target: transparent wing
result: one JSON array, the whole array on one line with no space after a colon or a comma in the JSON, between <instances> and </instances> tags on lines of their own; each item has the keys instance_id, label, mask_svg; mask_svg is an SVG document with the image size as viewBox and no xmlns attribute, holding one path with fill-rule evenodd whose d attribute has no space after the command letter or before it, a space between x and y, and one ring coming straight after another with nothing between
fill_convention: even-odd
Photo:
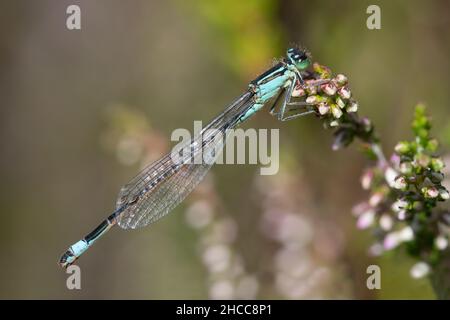
<instances>
[{"instance_id":1,"label":"transparent wing","mask_svg":"<svg viewBox=\"0 0 450 320\"><path fill-rule=\"evenodd\" d=\"M147 167L126 185L120 191L117 203L117 208L125 208L117 218L118 225L124 229L142 227L156 221L168 213L180 203L194 189L207 173L222 149L227 137L223 135L216 135L220 132L225 134L227 129L233 128L238 123L239 119L252 105L252 92L246 92L233 103L220 115L213 120L199 134L186 144L194 157L201 152L204 160L198 163L187 160L192 160L191 155L180 162L175 163L170 153Z\"/></svg>"}]
</instances>

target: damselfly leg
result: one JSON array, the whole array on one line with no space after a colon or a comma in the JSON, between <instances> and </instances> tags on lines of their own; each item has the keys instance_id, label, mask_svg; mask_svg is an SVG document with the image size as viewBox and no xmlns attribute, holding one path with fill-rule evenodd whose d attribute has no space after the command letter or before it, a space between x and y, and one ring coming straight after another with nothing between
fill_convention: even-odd
<instances>
[{"instance_id":1,"label":"damselfly leg","mask_svg":"<svg viewBox=\"0 0 450 320\"><path fill-rule=\"evenodd\" d=\"M290 84L288 88L283 90L277 97L273 105L270 110L270 114L277 117L279 121L287 121L291 120L314 113L316 112L313 108L314 104L308 103L305 101L293 101L293 97L292 95L296 86L297 80L299 85L304 88L309 87L316 87L327 83L331 80L327 79L313 80L308 82L304 82L303 78L299 78ZM285 94L282 104L278 112L275 112L275 108L281 99L281 95Z\"/></svg>"},{"instance_id":2,"label":"damselfly leg","mask_svg":"<svg viewBox=\"0 0 450 320\"><path fill-rule=\"evenodd\" d=\"M272 106L270 109L270 114L277 117L278 121L286 121L290 120L313 113L315 112L311 108L312 104L307 103L304 101L292 101L292 94L296 86L296 81L292 81L288 88L281 91L278 95L274 101ZM275 112L275 108L279 103L281 99L283 100L280 107L279 111ZM302 86L305 82L298 80ZM297 111L293 114L292 111ZM284 100L282 98L284 94Z\"/></svg>"}]
</instances>

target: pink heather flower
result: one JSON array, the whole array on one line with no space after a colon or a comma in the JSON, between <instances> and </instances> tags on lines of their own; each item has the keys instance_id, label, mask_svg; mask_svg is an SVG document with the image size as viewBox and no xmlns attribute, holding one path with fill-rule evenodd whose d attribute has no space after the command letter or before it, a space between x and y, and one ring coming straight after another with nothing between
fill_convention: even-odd
<instances>
[{"instance_id":1,"label":"pink heather flower","mask_svg":"<svg viewBox=\"0 0 450 320\"><path fill-rule=\"evenodd\" d=\"M401 159L399 155L395 153L393 153L390 158L390 162L391 162L393 166L398 167L400 165L400 161Z\"/></svg>"},{"instance_id":2,"label":"pink heather flower","mask_svg":"<svg viewBox=\"0 0 450 320\"><path fill-rule=\"evenodd\" d=\"M411 227L407 226L400 230L389 233L385 236L383 244L385 249L388 250L392 249L398 246L400 243L409 241L413 239L414 235L413 231Z\"/></svg>"},{"instance_id":3,"label":"pink heather flower","mask_svg":"<svg viewBox=\"0 0 450 320\"><path fill-rule=\"evenodd\" d=\"M350 89L346 86L342 87L338 90L338 92L339 96L343 99L347 100L350 99L351 95L351 93Z\"/></svg>"},{"instance_id":4,"label":"pink heather flower","mask_svg":"<svg viewBox=\"0 0 450 320\"><path fill-rule=\"evenodd\" d=\"M314 95L311 95L306 98L305 102L309 104L317 104L319 101L320 100L318 96Z\"/></svg>"},{"instance_id":5,"label":"pink heather flower","mask_svg":"<svg viewBox=\"0 0 450 320\"><path fill-rule=\"evenodd\" d=\"M401 210L397 213L397 217L400 221L404 221L406 218L406 210Z\"/></svg>"},{"instance_id":6,"label":"pink heather flower","mask_svg":"<svg viewBox=\"0 0 450 320\"><path fill-rule=\"evenodd\" d=\"M293 91L291 96L294 97L301 97L305 95L306 95L306 93L305 89L301 86L296 86Z\"/></svg>"},{"instance_id":7,"label":"pink heather flower","mask_svg":"<svg viewBox=\"0 0 450 320\"><path fill-rule=\"evenodd\" d=\"M376 207L378 205L384 200L384 196L383 193L379 192L377 192L373 194L372 195L369 199L369 203L372 207Z\"/></svg>"},{"instance_id":8,"label":"pink heather flower","mask_svg":"<svg viewBox=\"0 0 450 320\"><path fill-rule=\"evenodd\" d=\"M369 169L365 171L361 178L361 183L362 187L364 190L368 190L371 187L373 180L374 175L373 170Z\"/></svg>"},{"instance_id":9,"label":"pink heather flower","mask_svg":"<svg viewBox=\"0 0 450 320\"><path fill-rule=\"evenodd\" d=\"M318 107L319 114L324 115L328 113L330 109L330 108L327 104L323 103L320 103Z\"/></svg>"},{"instance_id":10,"label":"pink heather flower","mask_svg":"<svg viewBox=\"0 0 450 320\"><path fill-rule=\"evenodd\" d=\"M362 202L360 203L359 203L352 208L352 212L355 217L357 217L364 213L365 212L370 209L370 207L367 202Z\"/></svg>"},{"instance_id":11,"label":"pink heather flower","mask_svg":"<svg viewBox=\"0 0 450 320\"><path fill-rule=\"evenodd\" d=\"M396 232L393 232L386 235L383 242L383 246L385 250L390 250L398 246L399 242L400 243L398 235Z\"/></svg>"},{"instance_id":12,"label":"pink heather flower","mask_svg":"<svg viewBox=\"0 0 450 320\"><path fill-rule=\"evenodd\" d=\"M330 82L327 83L322 85L321 88L326 95L332 96L336 94L337 90L337 88L334 83L330 81Z\"/></svg>"},{"instance_id":13,"label":"pink heather flower","mask_svg":"<svg viewBox=\"0 0 450 320\"><path fill-rule=\"evenodd\" d=\"M365 229L369 227L373 224L375 216L375 211L370 209L366 211L360 215L357 221L357 228L361 229Z\"/></svg>"},{"instance_id":14,"label":"pink heather flower","mask_svg":"<svg viewBox=\"0 0 450 320\"><path fill-rule=\"evenodd\" d=\"M408 185L405 177L403 176L399 176L395 179L393 187L396 189L403 190L405 190L406 189Z\"/></svg>"},{"instance_id":15,"label":"pink heather flower","mask_svg":"<svg viewBox=\"0 0 450 320\"><path fill-rule=\"evenodd\" d=\"M422 193L423 193L425 197L430 198L435 198L439 196L439 190L436 188L432 186L433 187L426 187L422 188Z\"/></svg>"}]
</instances>

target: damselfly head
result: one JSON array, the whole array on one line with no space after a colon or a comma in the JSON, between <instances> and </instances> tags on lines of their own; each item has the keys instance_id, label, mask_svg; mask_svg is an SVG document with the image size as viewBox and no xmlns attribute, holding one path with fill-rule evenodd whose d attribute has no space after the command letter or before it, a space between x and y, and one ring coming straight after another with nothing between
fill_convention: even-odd
<instances>
[{"instance_id":1,"label":"damselfly head","mask_svg":"<svg viewBox=\"0 0 450 320\"><path fill-rule=\"evenodd\" d=\"M310 66L311 62L310 60L309 53L304 49L303 49L296 47L292 47L287 50L287 59L288 63L295 65L297 69L301 71L306 69Z\"/></svg>"}]
</instances>

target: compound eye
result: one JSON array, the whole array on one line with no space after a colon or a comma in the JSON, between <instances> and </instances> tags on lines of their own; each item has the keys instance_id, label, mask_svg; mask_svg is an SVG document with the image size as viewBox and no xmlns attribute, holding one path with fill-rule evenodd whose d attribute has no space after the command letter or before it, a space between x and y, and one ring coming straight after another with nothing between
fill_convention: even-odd
<instances>
[{"instance_id":1,"label":"compound eye","mask_svg":"<svg viewBox=\"0 0 450 320\"><path fill-rule=\"evenodd\" d=\"M306 57L302 60L298 61L295 63L296 67L300 70L304 70L307 69L310 65L310 60Z\"/></svg>"},{"instance_id":2,"label":"compound eye","mask_svg":"<svg viewBox=\"0 0 450 320\"><path fill-rule=\"evenodd\" d=\"M291 61L299 70L303 70L308 68L310 64L310 61L305 51L301 50L297 48L290 48L287 52L288 56Z\"/></svg>"},{"instance_id":3,"label":"compound eye","mask_svg":"<svg viewBox=\"0 0 450 320\"><path fill-rule=\"evenodd\" d=\"M299 55L299 60L307 60L308 58L305 52L301 52Z\"/></svg>"}]
</instances>

